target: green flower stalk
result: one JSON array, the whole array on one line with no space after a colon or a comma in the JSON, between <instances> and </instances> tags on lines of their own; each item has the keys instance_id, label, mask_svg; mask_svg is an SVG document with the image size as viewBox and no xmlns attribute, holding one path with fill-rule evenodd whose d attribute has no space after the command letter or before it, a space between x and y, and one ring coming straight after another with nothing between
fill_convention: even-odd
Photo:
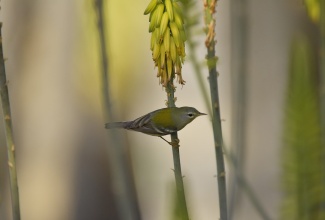
<instances>
[{"instance_id":1,"label":"green flower stalk","mask_svg":"<svg viewBox=\"0 0 325 220\"><path fill-rule=\"evenodd\" d=\"M155 65L158 69L157 75L160 79L159 83L165 88L167 95L167 103L168 108L175 107L176 98L174 94L176 88L174 85L174 79L176 74L178 84L184 85L185 83L182 76L182 64L184 63L185 53L185 45L186 37L184 27L184 19L182 10L176 1L168 0L151 0L144 12L145 15L149 14L149 31L151 34L150 48L152 52L152 57ZM184 189L183 178L181 167L179 149L179 140L176 132L171 134L171 141L174 164L174 170L177 192L177 209L179 213L179 218L183 220L188 220L189 216L187 208Z\"/></svg>"},{"instance_id":2,"label":"green flower stalk","mask_svg":"<svg viewBox=\"0 0 325 220\"><path fill-rule=\"evenodd\" d=\"M291 51L290 73L289 78L284 125L284 142L282 150L283 176L283 181L284 193L281 214L281 219L309 219L318 220L325 219L324 201L325 199L324 194L325 186L323 180L323 156L322 158L323 147L321 143L321 133L319 105L317 98L317 92L315 88L316 83L314 80L314 70L312 60L312 53L310 43L304 38L298 38L293 43Z\"/></svg>"},{"instance_id":3,"label":"green flower stalk","mask_svg":"<svg viewBox=\"0 0 325 220\"><path fill-rule=\"evenodd\" d=\"M152 57L156 67L158 68L157 75L160 79L160 82L165 88L172 79L173 71L176 74L178 83L184 85L185 83L182 76L182 66L186 54L185 51L185 46L186 36L184 28L184 21L182 11L177 2L169 0L151 0L144 12L145 15L149 14L149 32L152 34L151 39L150 48L152 52Z\"/></svg>"},{"instance_id":4,"label":"green flower stalk","mask_svg":"<svg viewBox=\"0 0 325 220\"><path fill-rule=\"evenodd\" d=\"M214 17L216 9L217 0L204 0L205 21L206 29L206 36L205 45L207 49L207 56L206 56L209 73L209 81L210 87L211 101L213 109L212 121L214 137L215 149L217 168L217 174L219 198L220 216L220 220L228 220L227 199L226 180L225 167L223 153L223 141L221 124L220 109L219 95L218 86L218 80L217 76L218 74L216 65L217 61L217 58L215 54L215 17Z\"/></svg>"},{"instance_id":5,"label":"green flower stalk","mask_svg":"<svg viewBox=\"0 0 325 220\"><path fill-rule=\"evenodd\" d=\"M2 23L0 23L0 94L3 116L4 114L4 122L6 137L7 148L8 162L8 166L10 178L11 201L12 205L12 210L13 220L20 220L20 212L19 193L17 175L16 165L15 152L15 147L13 137L13 132L11 116L11 112L8 87L6 76L5 66L3 52L2 33L1 29L2 27Z\"/></svg>"}]
</instances>

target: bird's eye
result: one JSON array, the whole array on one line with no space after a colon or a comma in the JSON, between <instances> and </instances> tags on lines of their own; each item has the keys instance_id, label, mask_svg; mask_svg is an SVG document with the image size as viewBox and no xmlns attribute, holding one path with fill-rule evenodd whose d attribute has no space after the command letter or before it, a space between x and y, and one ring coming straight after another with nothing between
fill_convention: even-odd
<instances>
[{"instance_id":1,"label":"bird's eye","mask_svg":"<svg viewBox=\"0 0 325 220\"><path fill-rule=\"evenodd\" d=\"M189 118L190 117L193 117L194 115L192 113L188 113Z\"/></svg>"}]
</instances>

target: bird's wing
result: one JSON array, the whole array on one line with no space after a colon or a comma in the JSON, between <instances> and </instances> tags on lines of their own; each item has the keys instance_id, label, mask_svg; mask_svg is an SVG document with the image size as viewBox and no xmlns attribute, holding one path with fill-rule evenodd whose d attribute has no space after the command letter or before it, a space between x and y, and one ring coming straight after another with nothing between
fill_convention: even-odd
<instances>
[{"instance_id":1,"label":"bird's wing","mask_svg":"<svg viewBox=\"0 0 325 220\"><path fill-rule=\"evenodd\" d=\"M140 128L144 126L150 122L152 117L151 118L151 114L147 114L134 120L129 122L127 126L127 129L135 129Z\"/></svg>"},{"instance_id":2,"label":"bird's wing","mask_svg":"<svg viewBox=\"0 0 325 220\"><path fill-rule=\"evenodd\" d=\"M147 114L132 121L127 122L127 125L124 127L125 129L137 131L145 133L149 135L157 136L161 136L173 133L177 131L177 127L171 126L162 126L158 125L161 123L155 123L155 125L153 125L152 120L152 116L154 112Z\"/></svg>"},{"instance_id":3,"label":"bird's wing","mask_svg":"<svg viewBox=\"0 0 325 220\"><path fill-rule=\"evenodd\" d=\"M127 126L124 128L131 130L137 131L145 133L149 135L158 136L162 136L171 133L175 131L170 131L164 127L157 126L153 126L153 123L151 123L152 119L152 113L150 113L148 114L136 119L133 121L128 122Z\"/></svg>"}]
</instances>

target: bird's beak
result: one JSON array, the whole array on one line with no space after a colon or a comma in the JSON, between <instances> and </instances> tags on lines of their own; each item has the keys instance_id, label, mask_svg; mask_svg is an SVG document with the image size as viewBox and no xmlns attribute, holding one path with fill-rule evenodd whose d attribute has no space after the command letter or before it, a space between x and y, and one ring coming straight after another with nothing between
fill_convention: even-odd
<instances>
[{"instance_id":1,"label":"bird's beak","mask_svg":"<svg viewBox=\"0 0 325 220\"><path fill-rule=\"evenodd\" d=\"M208 115L205 113L199 113L199 117L201 115Z\"/></svg>"}]
</instances>

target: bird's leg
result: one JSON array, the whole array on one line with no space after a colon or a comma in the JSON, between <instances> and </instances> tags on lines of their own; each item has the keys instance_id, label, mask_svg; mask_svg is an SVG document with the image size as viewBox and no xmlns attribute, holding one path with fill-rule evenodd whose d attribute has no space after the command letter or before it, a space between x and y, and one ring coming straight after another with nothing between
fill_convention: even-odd
<instances>
[{"instance_id":1,"label":"bird's leg","mask_svg":"<svg viewBox=\"0 0 325 220\"><path fill-rule=\"evenodd\" d=\"M166 139L161 136L158 136L173 147L179 147L179 139L177 139L173 142L170 142L166 140Z\"/></svg>"},{"instance_id":2,"label":"bird's leg","mask_svg":"<svg viewBox=\"0 0 325 220\"><path fill-rule=\"evenodd\" d=\"M171 145L171 142L167 141L166 139L161 136L159 136L159 137L169 144Z\"/></svg>"}]
</instances>

